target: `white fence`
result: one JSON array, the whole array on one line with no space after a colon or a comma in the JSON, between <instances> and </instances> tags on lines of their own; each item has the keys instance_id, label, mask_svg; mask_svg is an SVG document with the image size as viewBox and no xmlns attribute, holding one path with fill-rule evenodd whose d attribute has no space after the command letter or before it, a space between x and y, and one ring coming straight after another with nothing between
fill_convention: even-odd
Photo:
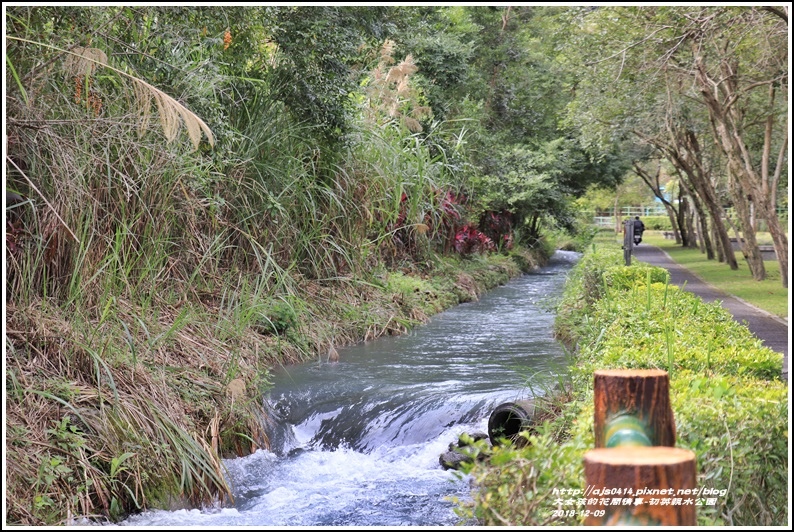
<instances>
[{"instance_id":1,"label":"white fence","mask_svg":"<svg viewBox=\"0 0 794 532\"><path fill-rule=\"evenodd\" d=\"M643 217L652 216L668 216L663 207L654 206L652 207L622 207L619 222L637 216ZM598 227L614 228L620 225L615 222L615 216L599 216L594 212L581 212L584 217L592 217L592 223ZM778 208L777 211L779 217L784 226L788 221L788 211L783 208ZM729 207L725 209L726 216L730 218L735 218L734 209Z\"/></svg>"},{"instance_id":2,"label":"white fence","mask_svg":"<svg viewBox=\"0 0 794 532\"><path fill-rule=\"evenodd\" d=\"M593 224L599 227L604 227L613 228L615 225L614 221L614 217L610 216L595 216L593 219Z\"/></svg>"},{"instance_id":3,"label":"white fence","mask_svg":"<svg viewBox=\"0 0 794 532\"><path fill-rule=\"evenodd\" d=\"M655 206L649 207L622 207L620 215L620 221L637 216L643 217L648 216L667 216L665 209L663 207ZM615 216L599 216L593 212L591 213L581 213L586 216L592 216L593 224L600 227L616 228Z\"/></svg>"}]
</instances>

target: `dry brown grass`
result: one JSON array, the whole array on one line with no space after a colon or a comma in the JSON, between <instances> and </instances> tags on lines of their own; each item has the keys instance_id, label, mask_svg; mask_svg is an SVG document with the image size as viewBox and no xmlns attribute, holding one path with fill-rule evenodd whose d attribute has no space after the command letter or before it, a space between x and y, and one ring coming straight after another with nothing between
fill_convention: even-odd
<instances>
[{"instance_id":1,"label":"dry brown grass","mask_svg":"<svg viewBox=\"0 0 794 532\"><path fill-rule=\"evenodd\" d=\"M350 155L350 167L319 172L320 156L301 136L304 131L284 120L285 111L264 92L246 112L241 133L252 142L238 146L241 156L218 165L168 141L185 114L159 93L133 80L134 87L96 75L108 60L96 50L76 50L67 66L67 82L54 75L65 57L53 49L34 56L16 40L11 59L39 69L26 81L24 98L7 97L10 171L7 186L31 200L13 211L19 222L18 249L7 261L7 433L9 523L31 525L62 523L78 516L120 516L141 507L197 504L230 496L222 472L222 459L267 447L260 396L273 366L326 357L332 348L403 332L439 309L436 301L423 305L426 294L401 298L372 282L368 273L385 265L380 251L394 235L385 229L400 211L400 189L411 193L409 241L391 254L392 264L428 269L429 232L422 222L438 207L432 199L444 185L448 170L419 148L406 160L402 134L373 129ZM424 112L410 102L410 60L396 66L388 90L417 121ZM139 137L138 128L156 106L166 132ZM458 293L478 293L484 281L471 274ZM195 149L196 131L212 136L199 122L188 133ZM103 106L91 107L83 98L90 89ZM269 320L285 318L278 331L268 330ZM73 77L84 77L77 100ZM138 97L144 88L157 102Z\"/></svg>"},{"instance_id":2,"label":"dry brown grass","mask_svg":"<svg viewBox=\"0 0 794 532\"><path fill-rule=\"evenodd\" d=\"M196 326L183 328L168 344L147 350L140 346L136 362L128 358L130 349L120 332L105 324L94 328L67 322L58 311L41 302L22 308L9 303L6 360L8 374L13 385L7 403L6 433L9 463L8 489L12 500L28 502L10 509L11 523L40 524L50 516L112 515L117 508L162 504L152 486L181 495L193 503L210 498L230 496L223 474L220 458L232 448L244 455L268 444L259 424L262 414L256 394L228 396L223 370L233 356L239 357L240 371L253 390L260 384L250 377L261 371L258 357L234 354L238 349L202 341L202 332ZM230 433L245 430L251 439L242 442L229 437ZM113 474L114 462L129 452L123 468ZM39 511L22 510L33 501L38 501Z\"/></svg>"}]
</instances>

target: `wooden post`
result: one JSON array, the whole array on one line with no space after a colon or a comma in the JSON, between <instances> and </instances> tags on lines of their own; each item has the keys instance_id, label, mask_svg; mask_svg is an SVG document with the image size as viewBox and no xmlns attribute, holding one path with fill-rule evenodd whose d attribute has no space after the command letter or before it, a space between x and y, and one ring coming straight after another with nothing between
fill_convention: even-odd
<instances>
[{"instance_id":1,"label":"wooden post","mask_svg":"<svg viewBox=\"0 0 794 532\"><path fill-rule=\"evenodd\" d=\"M631 256L633 247L634 225L631 219L624 221L624 241L623 245L625 265L630 267L631 263Z\"/></svg>"},{"instance_id":2,"label":"wooden post","mask_svg":"<svg viewBox=\"0 0 794 532\"><path fill-rule=\"evenodd\" d=\"M673 447L675 443L675 426L669 398L669 377L667 371L654 369L648 370L617 369L594 371L594 417L595 447L654 446L666 446Z\"/></svg>"},{"instance_id":3,"label":"wooden post","mask_svg":"<svg viewBox=\"0 0 794 532\"><path fill-rule=\"evenodd\" d=\"M585 497L587 502L584 526L612 525L633 526L696 526L696 506L700 495L696 488L696 462L694 452L674 447L618 447L588 450L584 458L586 485Z\"/></svg>"}]
</instances>

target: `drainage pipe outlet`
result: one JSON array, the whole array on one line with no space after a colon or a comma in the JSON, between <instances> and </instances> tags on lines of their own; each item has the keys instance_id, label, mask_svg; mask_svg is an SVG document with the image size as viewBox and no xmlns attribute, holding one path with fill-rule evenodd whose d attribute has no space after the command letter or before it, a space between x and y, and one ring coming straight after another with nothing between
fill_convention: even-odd
<instances>
[{"instance_id":1,"label":"drainage pipe outlet","mask_svg":"<svg viewBox=\"0 0 794 532\"><path fill-rule=\"evenodd\" d=\"M536 408L534 399L527 399L516 401L503 403L496 407L490 416L488 423L488 434L492 445L497 445L499 440L504 438L509 439L515 444L522 447L528 443L525 439L519 436L520 432L527 429L532 426Z\"/></svg>"}]
</instances>

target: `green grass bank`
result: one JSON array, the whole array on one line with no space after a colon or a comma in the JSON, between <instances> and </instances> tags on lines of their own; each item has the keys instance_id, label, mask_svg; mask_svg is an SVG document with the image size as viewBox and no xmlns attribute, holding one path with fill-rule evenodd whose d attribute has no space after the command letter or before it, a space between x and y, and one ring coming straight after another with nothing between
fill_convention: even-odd
<instances>
[{"instance_id":1,"label":"green grass bank","mask_svg":"<svg viewBox=\"0 0 794 532\"><path fill-rule=\"evenodd\" d=\"M259 296L255 305L249 304L255 277L240 277L236 289L144 307L122 298L113 299L98 315L45 298L32 300L24 306L10 302L7 309L7 371L6 436L8 524L21 525L62 525L82 516L116 520L144 508L180 508L226 499L231 495L224 479L222 458L245 455L269 444L262 428L261 394L268 386L270 369L278 365L310 360L333 362L339 347L388 335L401 334L451 306L478 298L481 294L546 261L549 251L461 256L434 255L422 265L404 263L400 269L378 269L363 277L332 281L293 279L291 290L276 297Z\"/></svg>"},{"instance_id":2,"label":"green grass bank","mask_svg":"<svg viewBox=\"0 0 794 532\"><path fill-rule=\"evenodd\" d=\"M716 303L709 304L669 283L667 270L636 262L626 267L620 248L596 243L586 252L569 277L555 323L555 333L572 351L570 392L557 400L558 416L541 422L525 434L531 445L519 449L507 443L493 447L488 460L473 463L470 470L477 484L473 504L459 504L459 513L487 525L525 526L580 525L583 519L576 506L560 506L558 489L584 490L583 454L594 447L593 372L598 369L655 368L669 371L670 393L677 434L676 446L694 451L697 463L697 484L723 493L711 504L696 507L698 525L755 526L784 526L788 521L788 387L780 378L783 356L765 347ZM558 518L554 509L575 510Z\"/></svg>"}]
</instances>

